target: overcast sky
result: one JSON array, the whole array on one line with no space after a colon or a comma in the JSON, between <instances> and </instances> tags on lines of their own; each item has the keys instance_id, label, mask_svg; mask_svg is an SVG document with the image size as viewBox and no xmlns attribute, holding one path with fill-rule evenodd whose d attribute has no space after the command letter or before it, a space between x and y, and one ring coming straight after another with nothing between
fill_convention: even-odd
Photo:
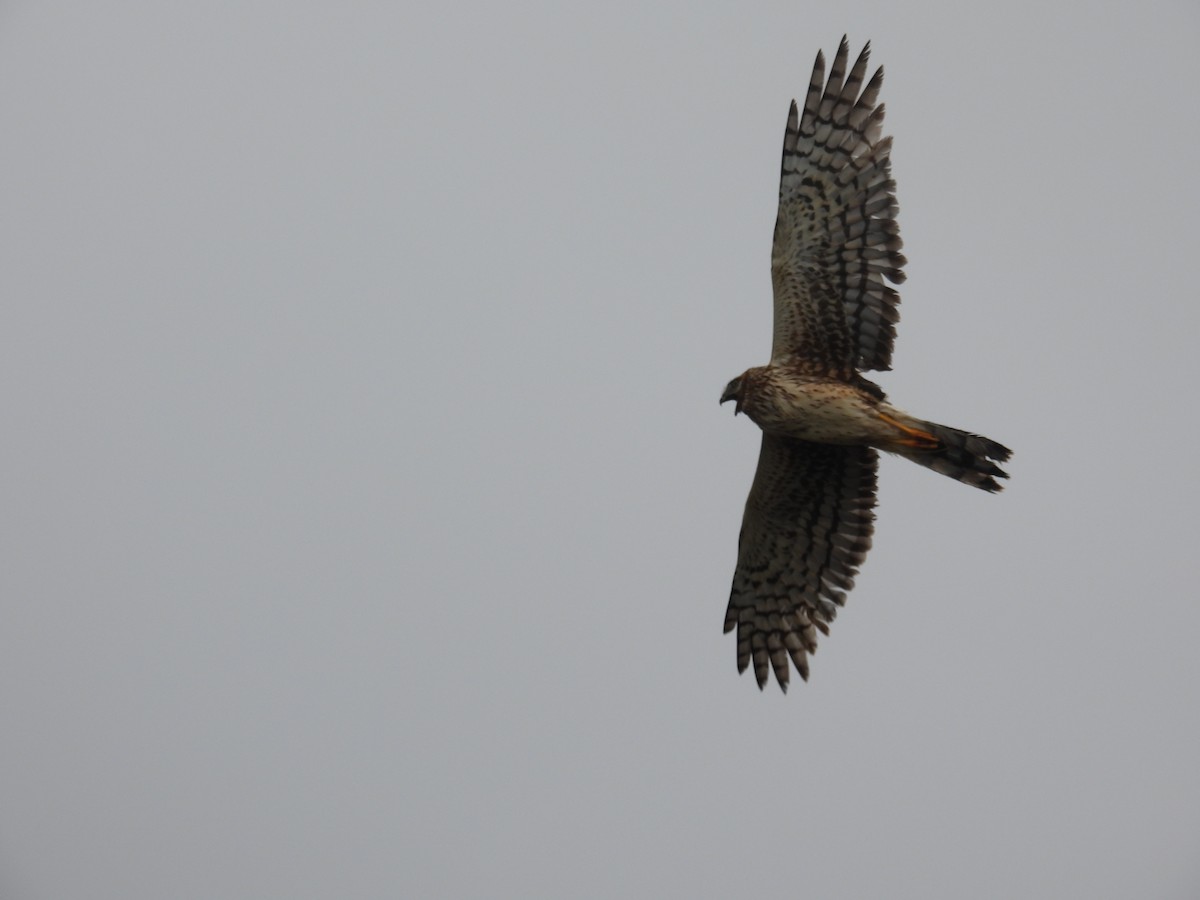
<instances>
[{"instance_id":1,"label":"overcast sky","mask_svg":"<svg viewBox=\"0 0 1200 900\"><path fill-rule=\"evenodd\" d=\"M447 3L12 1L0 9L0 484L0 893L6 900L582 897L1195 898L1200 892L1200 652L1196 237L1200 9L1194 2L941 4ZM893 371L878 379L898 406L1012 446L1009 489L993 497L896 458L883 460L875 546L806 683L760 693L721 629L759 432L716 401L728 379L769 356L771 319L769 255L787 102L804 91L816 50L833 51L843 33L881 64L908 269Z\"/></svg>"}]
</instances>

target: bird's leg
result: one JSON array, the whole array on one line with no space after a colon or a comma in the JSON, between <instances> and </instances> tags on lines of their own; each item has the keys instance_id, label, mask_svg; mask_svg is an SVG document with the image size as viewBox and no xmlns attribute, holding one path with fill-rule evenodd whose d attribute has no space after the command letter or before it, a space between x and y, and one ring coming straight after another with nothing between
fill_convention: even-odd
<instances>
[{"instance_id":1,"label":"bird's leg","mask_svg":"<svg viewBox=\"0 0 1200 900\"><path fill-rule=\"evenodd\" d=\"M927 450L936 450L940 445L938 439L931 434L922 430L908 426L893 418L879 411L879 418L889 425L893 426L906 436L898 439L894 442L900 446L914 449Z\"/></svg>"}]
</instances>

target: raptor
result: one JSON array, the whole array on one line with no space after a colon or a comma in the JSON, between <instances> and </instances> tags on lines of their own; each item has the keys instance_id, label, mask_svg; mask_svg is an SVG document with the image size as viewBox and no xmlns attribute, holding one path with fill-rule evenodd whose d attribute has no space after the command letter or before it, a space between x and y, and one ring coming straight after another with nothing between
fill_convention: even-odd
<instances>
[{"instance_id":1,"label":"raptor","mask_svg":"<svg viewBox=\"0 0 1200 900\"><path fill-rule=\"evenodd\" d=\"M771 261L774 302L774 328L770 363L749 369L729 382L721 395L762 429L761 449L740 532L737 563L723 629L736 632L738 671L753 665L759 688L766 686L771 670L784 692L789 684L789 661L806 681L819 632L826 635L871 545L879 450L890 452L984 491L999 492L1010 450L991 439L917 418L890 404L880 388L860 373L890 369L900 297L893 286L904 280L894 181L890 173L891 137L881 137L885 106L876 103L884 74L880 67L864 85L870 50L868 42L847 74L848 44L843 37L826 81L824 56L818 53L802 110L792 101L785 132L779 199Z\"/></svg>"}]
</instances>

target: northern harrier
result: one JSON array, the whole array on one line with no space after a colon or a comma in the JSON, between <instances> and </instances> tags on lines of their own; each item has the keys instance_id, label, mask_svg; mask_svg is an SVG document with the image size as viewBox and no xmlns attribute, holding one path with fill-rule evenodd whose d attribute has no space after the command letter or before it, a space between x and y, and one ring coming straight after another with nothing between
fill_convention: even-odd
<instances>
[{"instance_id":1,"label":"northern harrier","mask_svg":"<svg viewBox=\"0 0 1200 900\"><path fill-rule=\"evenodd\" d=\"M790 658L803 679L809 676L808 654L815 652L817 631L826 634L871 544L878 450L891 452L983 490L998 491L1009 449L986 438L916 418L887 403L883 391L859 372L890 369L899 296L890 285L904 281L894 182L890 176L891 137L880 137L885 106L876 103L884 72L880 67L863 89L870 44L866 44L847 77L848 43L843 37L826 83L824 56L818 52L802 113L792 101L785 133L778 212L773 245L774 332L770 364L749 369L726 385L720 402L731 401L763 430L758 466L745 510L724 631L737 630L737 664L742 673L752 661L760 689L768 680L768 662L782 690L788 689Z\"/></svg>"}]
</instances>

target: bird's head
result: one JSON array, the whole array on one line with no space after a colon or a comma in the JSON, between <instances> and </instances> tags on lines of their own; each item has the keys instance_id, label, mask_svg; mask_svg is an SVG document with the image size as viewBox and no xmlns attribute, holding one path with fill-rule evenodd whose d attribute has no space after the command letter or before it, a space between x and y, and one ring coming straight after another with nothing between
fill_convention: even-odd
<instances>
[{"instance_id":1,"label":"bird's head","mask_svg":"<svg viewBox=\"0 0 1200 900\"><path fill-rule=\"evenodd\" d=\"M742 412L744 399L744 391L745 373L731 380L726 386L721 396L720 403L722 404L730 400L735 400L735 415Z\"/></svg>"}]
</instances>

